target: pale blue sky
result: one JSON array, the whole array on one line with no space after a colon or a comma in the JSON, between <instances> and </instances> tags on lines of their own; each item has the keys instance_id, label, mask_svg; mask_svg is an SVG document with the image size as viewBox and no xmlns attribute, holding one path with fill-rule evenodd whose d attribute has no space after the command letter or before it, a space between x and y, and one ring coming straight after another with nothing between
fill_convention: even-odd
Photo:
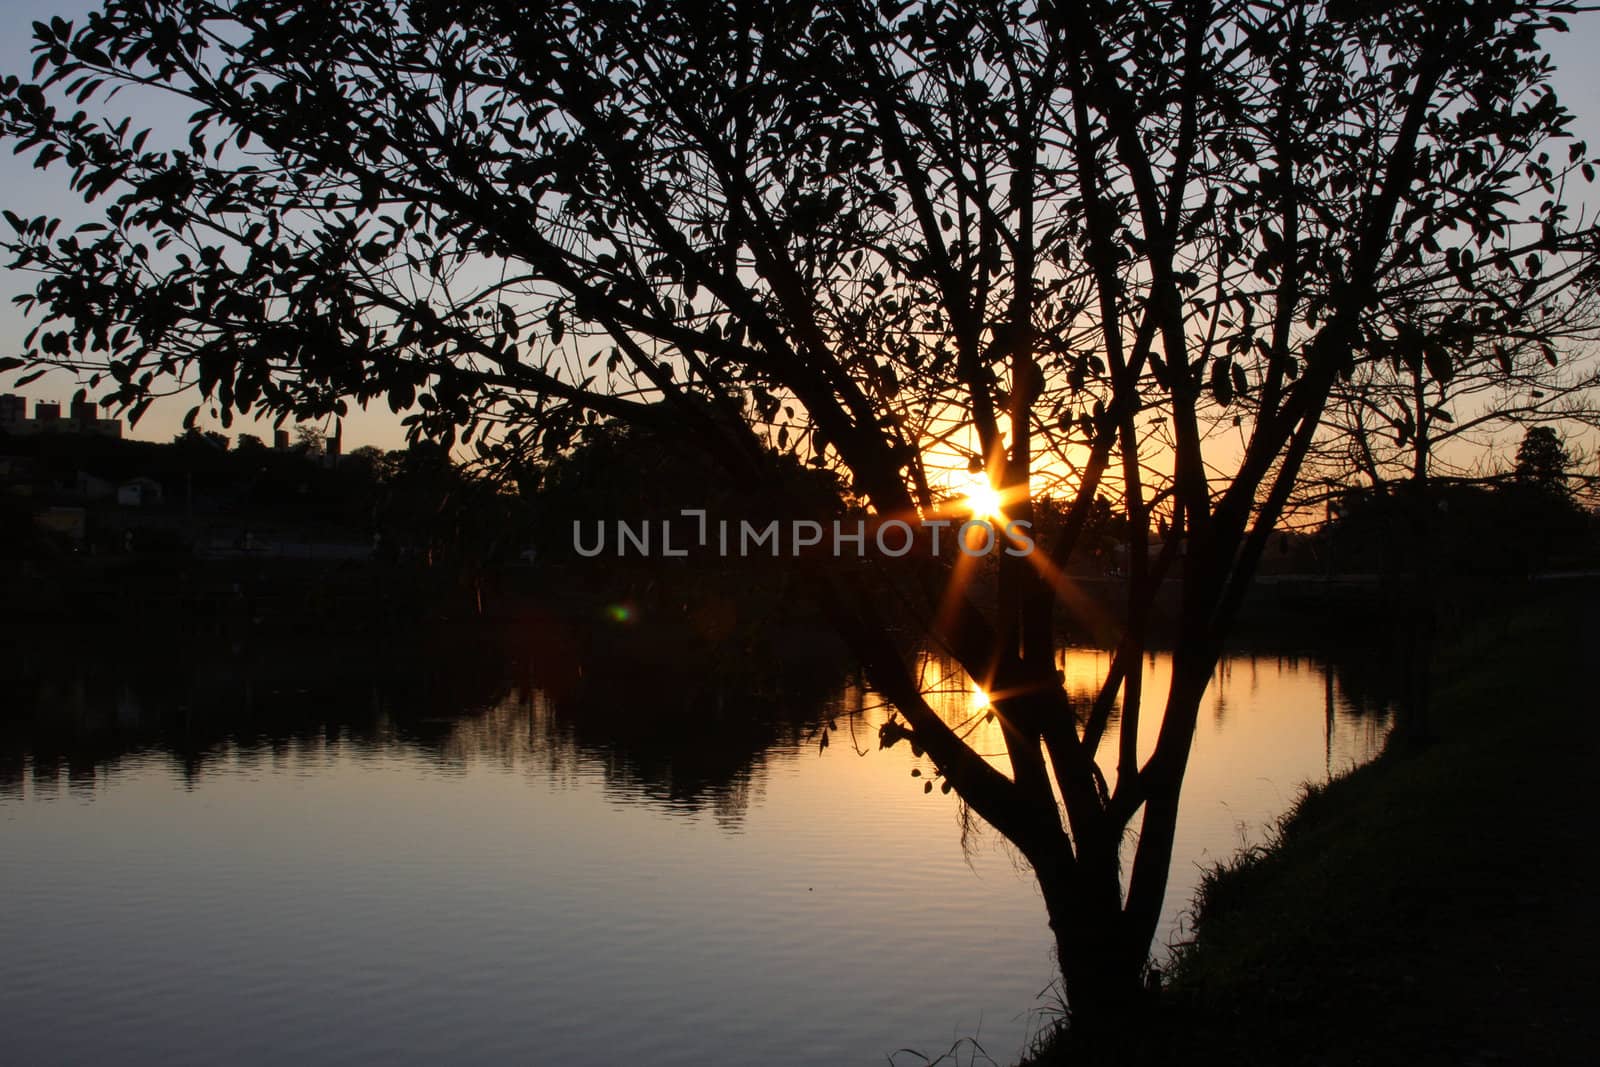
<instances>
[{"instance_id":1,"label":"pale blue sky","mask_svg":"<svg viewBox=\"0 0 1600 1067\"><path fill-rule=\"evenodd\" d=\"M1556 87L1564 102L1577 116L1576 134L1589 142L1592 154L1600 151L1600 13L1586 13L1573 17L1571 33L1553 35L1547 44L1557 65ZM0 206L26 216L45 214L71 219L85 219L82 202L66 189L67 170L59 164L48 171L34 170L29 162L7 154L0 156ZM31 71L32 22L56 15L77 21L100 4L88 0L7 0L0 18L0 71L26 77ZM346 449L368 443L397 448L404 440L398 420L380 403L373 412L358 412L345 423ZM28 327L9 298L31 287L27 276L0 267L0 354L18 353ZM181 399L154 404L133 435L163 440L176 433L193 399ZM31 398L68 400L77 385L66 372L53 372L25 390ZM182 121L176 110L135 114L135 125L156 125ZM0 391L6 391L16 374L0 375ZM127 107L126 96L118 102Z\"/></svg>"}]
</instances>

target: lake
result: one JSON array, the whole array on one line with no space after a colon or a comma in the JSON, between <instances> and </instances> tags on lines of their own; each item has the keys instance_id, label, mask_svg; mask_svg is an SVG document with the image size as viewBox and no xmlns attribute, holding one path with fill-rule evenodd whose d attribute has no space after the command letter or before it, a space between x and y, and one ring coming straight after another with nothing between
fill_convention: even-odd
<instances>
[{"instance_id":1,"label":"lake","mask_svg":"<svg viewBox=\"0 0 1600 1067\"><path fill-rule=\"evenodd\" d=\"M1058 1010L1045 912L1030 874L992 832L962 823L956 797L924 789L928 765L904 747L876 747L885 710L857 678L812 668L734 696L616 665L562 683L518 654L515 634L509 648L436 658L396 648L293 672L271 661L175 654L157 662L85 653L22 661L0 692L0 952L8 963L0 1010L8 1057L17 1063L545 1062L567 1064L917 1064L956 1049L958 1062L1011 1062ZM1301 788L1373 757L1389 723L1371 663L1333 654L1230 653L1207 694L1186 789L1161 940L1183 937L1183 915L1203 868L1264 837ZM982 697L928 656L923 678L946 718L975 724L980 749L999 753ZM1072 648L1060 654L1069 689L1087 694L1108 662L1105 652ZM1170 657L1150 654L1145 692L1163 683Z\"/></svg>"}]
</instances>

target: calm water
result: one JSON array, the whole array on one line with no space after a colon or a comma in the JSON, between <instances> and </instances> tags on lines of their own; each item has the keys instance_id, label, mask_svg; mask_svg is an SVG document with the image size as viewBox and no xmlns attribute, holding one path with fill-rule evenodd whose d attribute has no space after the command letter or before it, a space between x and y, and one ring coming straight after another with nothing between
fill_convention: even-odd
<instances>
[{"instance_id":1,"label":"calm water","mask_svg":"<svg viewBox=\"0 0 1600 1067\"><path fill-rule=\"evenodd\" d=\"M395 1061L704 1064L917 1064L968 1038L1001 1064L1012 1061L1055 1004L1045 914L1031 878L992 832L964 838L955 797L925 792L909 750L875 748L883 710L854 680L816 671L732 697L616 670L552 684L524 664L426 669L397 652L393 661L290 679L267 663L152 670L102 664L27 668L0 697L0 954L8 967L0 998L6 1060L21 1063L363 1063ZM1208 694L1188 781L1163 938L1177 935L1200 868L1257 839L1307 780L1320 780L1376 753L1388 720L1353 667L1279 654L1229 657ZM951 719L982 715L982 695L942 681L941 664L929 659L925 677ZM1088 688L1105 665L1104 653L1071 650L1062 657L1070 686ZM1160 654L1149 658L1147 692L1169 668Z\"/></svg>"}]
</instances>

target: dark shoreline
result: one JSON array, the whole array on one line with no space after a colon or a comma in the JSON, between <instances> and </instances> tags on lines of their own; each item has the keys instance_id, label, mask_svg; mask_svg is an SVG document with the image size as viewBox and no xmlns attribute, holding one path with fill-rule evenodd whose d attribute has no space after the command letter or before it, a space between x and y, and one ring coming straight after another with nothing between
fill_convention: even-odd
<instances>
[{"instance_id":1,"label":"dark shoreline","mask_svg":"<svg viewBox=\"0 0 1600 1067\"><path fill-rule=\"evenodd\" d=\"M1590 661L1600 634L1600 582L1575 580L1538 589L1517 608L1479 612L1436 661L1435 739L1415 752L1395 743L1379 759L1322 788L1311 789L1284 819L1274 844L1249 851L1209 874L1195 903L1193 939L1162 965L1166 973L1152 1013L1111 1050L1074 1047L1070 1034L1055 1034L1029 1064L1565 1064L1588 1062L1600 1038L1593 1007L1600 995L1593 962L1600 940L1590 907L1600 866L1588 836L1600 809L1590 784L1600 748Z\"/></svg>"}]
</instances>

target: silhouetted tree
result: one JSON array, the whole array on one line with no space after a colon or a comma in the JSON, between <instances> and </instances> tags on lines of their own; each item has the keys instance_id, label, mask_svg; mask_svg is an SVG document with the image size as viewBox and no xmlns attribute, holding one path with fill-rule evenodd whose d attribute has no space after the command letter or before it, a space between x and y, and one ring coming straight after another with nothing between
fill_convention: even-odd
<instances>
[{"instance_id":1,"label":"silhouetted tree","mask_svg":"<svg viewBox=\"0 0 1600 1067\"><path fill-rule=\"evenodd\" d=\"M322 455L326 448L327 433L319 427L302 423L294 427L295 442L297 447L309 455L318 456Z\"/></svg>"},{"instance_id":2,"label":"silhouetted tree","mask_svg":"<svg viewBox=\"0 0 1600 1067\"><path fill-rule=\"evenodd\" d=\"M1342 492L1358 478L1374 485L1405 483L1420 489L1432 478L1458 480L1490 476L1500 438L1507 432L1535 426L1600 426L1600 369L1589 349L1600 328L1600 300L1589 255L1551 266L1534 254L1517 276L1480 272L1470 257L1454 246L1431 256L1443 276L1411 283L1404 273L1373 319L1384 340L1385 358L1367 361L1335 386L1325 436L1308 465L1308 483L1301 502L1314 502ZM1485 316L1478 310L1489 303L1505 310L1502 316Z\"/></svg>"},{"instance_id":3,"label":"silhouetted tree","mask_svg":"<svg viewBox=\"0 0 1600 1067\"><path fill-rule=\"evenodd\" d=\"M393 463L384 451L374 446L368 445L356 448L345 454L341 468L355 476L371 482L376 482L392 474Z\"/></svg>"},{"instance_id":4,"label":"silhouetted tree","mask_svg":"<svg viewBox=\"0 0 1600 1067\"><path fill-rule=\"evenodd\" d=\"M190 427L174 436L172 444L194 449L208 449L221 452L227 451L231 443L226 435L212 431L202 431L195 427Z\"/></svg>"},{"instance_id":5,"label":"silhouetted tree","mask_svg":"<svg viewBox=\"0 0 1600 1067\"><path fill-rule=\"evenodd\" d=\"M803 463L791 453L775 452L768 458L769 476L762 486L737 489L706 474L717 469L717 456L706 452L701 441L665 430L609 421L585 428L574 446L542 467L537 501L544 517L542 541L549 552L566 553L571 549L574 525L678 519L685 507L706 509L710 523L743 519L802 518L828 522L843 514L844 490L835 472Z\"/></svg>"},{"instance_id":6,"label":"silhouetted tree","mask_svg":"<svg viewBox=\"0 0 1600 1067\"><path fill-rule=\"evenodd\" d=\"M1567 482L1568 471L1572 464L1572 457L1553 428L1546 426L1529 427L1516 452L1515 477L1519 482L1565 497L1570 492Z\"/></svg>"},{"instance_id":7,"label":"silhouetted tree","mask_svg":"<svg viewBox=\"0 0 1600 1067\"><path fill-rule=\"evenodd\" d=\"M1519 273L1482 272L1471 251L1453 244L1429 250L1421 264L1398 270L1371 317L1379 354L1334 383L1326 429L1307 462L1308 476L1296 503L1309 507L1339 499L1349 518L1351 485L1364 482L1373 494L1361 509L1363 525L1384 558L1390 617L1409 649L1404 661L1409 678L1401 705L1400 734L1418 741L1426 738L1432 654L1441 601L1449 596L1444 544L1463 528L1459 516L1442 514L1447 504L1466 505L1466 514L1481 514L1481 495L1460 491L1463 482L1493 480L1498 440L1507 430L1553 423L1600 426L1600 371L1584 350L1600 328L1592 258L1580 255L1552 265L1531 253ZM1497 533L1484 542L1508 541L1519 548L1467 566L1470 571L1528 566L1527 537L1506 538ZM1356 527L1347 520L1338 533L1347 543ZM1380 532L1370 525L1380 516L1389 525ZM1523 528L1535 515L1527 513L1513 526ZM1492 304L1501 313L1487 316L1480 310Z\"/></svg>"},{"instance_id":8,"label":"silhouetted tree","mask_svg":"<svg viewBox=\"0 0 1600 1067\"><path fill-rule=\"evenodd\" d=\"M925 751L946 783L1027 857L1043 891L1076 1024L1106 1028L1134 1004L1166 891L1180 793L1199 706L1227 630L1319 430L1335 384L1393 348L1374 314L1450 245L1486 276L1523 277L1530 252L1557 261L1571 243L1565 181L1589 165L1581 145L1546 156L1571 119L1550 93L1539 34L1562 28L1566 4L1457 0L1410 3L821 3L657 5L420 0L402 5L114 0L80 27L59 19L36 27L39 83L5 82L3 130L13 148L70 167L75 189L105 205L105 222L63 235L52 220L11 216L13 265L39 273L29 364L72 366L136 418L158 384L189 372L225 422L237 410L326 419L383 397L415 434L473 447L492 465L559 455L599 416L697 437L727 486L759 488L782 450L837 471L879 516L935 513L954 478L987 474L1012 518L1032 521L1039 484L1059 484L1073 499L1053 539L1031 556L899 591L922 631L890 629L875 591L816 566L808 581L899 714L881 736ZM1100 496L1127 517L1128 623L1098 698L1077 708L1062 688L1053 659L1052 609ZM1006 747L1004 771L973 749L923 698L906 644L938 641L991 693ZM187 144L161 149L127 120L102 120L109 91L131 83L178 95L192 114ZM1154 590L1170 571L1181 601L1170 691L1146 700L1138 667ZM1122 742L1103 769L1095 755L1119 704ZM1126 871L1119 850L1135 817L1139 843ZM1424 362L1441 379L1457 355L1447 347ZM1507 309L1485 301L1479 326L1493 330ZM986 612L970 585L994 583Z\"/></svg>"}]
</instances>

